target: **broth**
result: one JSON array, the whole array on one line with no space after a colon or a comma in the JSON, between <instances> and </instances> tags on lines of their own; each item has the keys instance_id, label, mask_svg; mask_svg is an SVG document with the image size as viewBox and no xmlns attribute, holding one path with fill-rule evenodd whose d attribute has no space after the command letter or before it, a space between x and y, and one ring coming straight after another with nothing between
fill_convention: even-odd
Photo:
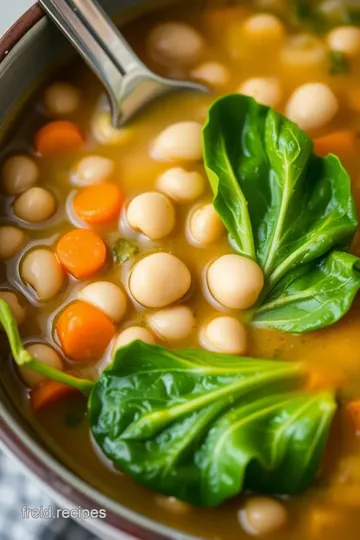
<instances>
[{"instance_id":1,"label":"broth","mask_svg":"<svg viewBox=\"0 0 360 540\"><path fill-rule=\"evenodd\" d=\"M30 246L55 246L65 232L84 225L70 208L77 189L72 182L74 165L83 156L94 154L111 159L116 167L111 179L120 186L127 205L137 194L156 190L156 178L169 168L169 162L153 160L148 147L161 131L173 123L187 121L204 122L208 108L216 96L234 92L248 79L254 77L277 77L281 82L283 96L277 108L283 113L290 96L299 85L314 81L327 83L339 98L340 113L327 125L315 131L316 136L336 130L350 129L360 133L360 103L357 112L349 107L349 90L360 89L360 53L354 61L349 74L335 76L330 74L328 61L312 66L283 65L277 43L273 48L242 46L236 39L237 28L254 12L249 2L238 6L219 2L165 8L126 24L122 29L129 42L148 66L163 75L189 78L193 68L170 62L166 65L149 55L147 36L155 25L168 20L188 23L200 32L206 44L200 61L219 61L228 71L228 79L210 94L182 93L162 98L125 128L124 140L119 144L99 143L94 136L94 122L101 88L84 66L77 64L57 75L56 80L66 81L80 88L82 98L80 110L65 116L79 126L87 138L83 149L60 156L35 156L42 187L47 188L56 196L57 210L46 222L31 224L15 217L12 204L14 198L1 194L0 201L1 224L17 223L26 233L28 241L1 269L2 289L16 289L24 296L28 314L20 330L26 343L45 341L63 356L60 343L52 325L66 305L75 298L79 289L94 279L79 281L68 275L60 293L46 302L39 302L33 290L21 277L19 268ZM164 498L136 484L127 476L120 473L100 457L91 440L86 415L85 398L74 396L60 401L34 414L28 407L27 392L11 366L8 373L9 383L21 400L22 407L42 437L60 459L83 479L114 499L146 516L186 532L213 540L230 540L248 537L240 522L239 513L248 494L236 498L215 509L176 507ZM360 495L360 442L350 418L340 409L328 446L322 470L314 486L302 496L282 500L288 513L287 524L280 530L268 535L268 539L317 540L354 539L358 537ZM360 301L358 297L349 313L339 322L325 329L301 335L296 335L250 327L248 331L248 356L295 361L300 360L341 382L341 399L347 401L359 399L360 383L360 355L357 340L360 321ZM181 343L181 348L199 347L199 331L202 325L213 317L217 310L204 294L202 284L204 267L221 255L234 252L226 236L204 248L189 243L184 234L191 207L212 201L210 187L206 186L204 193L192 203L175 204L176 224L171 234L163 239L152 241L124 228L128 237L139 244L141 254L163 251L175 254L190 270L193 282L187 301L196 316L196 327ZM53 117L43 107L43 88L24 111L3 154L4 158L12 153L33 152L32 143L34 132ZM351 177L356 204L360 210L360 141L358 137L354 155L340 156ZM131 264L120 265L109 262L96 275L96 280L106 280L123 287ZM129 301L126 317L116 328L146 324L147 311ZM82 368L83 375L94 378L109 359L109 348L104 356ZM118 231L118 223L93 227L110 246L113 232ZM290 37L305 31L288 24L286 31ZM191 163L191 168L205 176L204 165ZM353 253L360 254L360 245L356 239L352 247ZM177 348L178 344L165 343L169 348ZM75 364L70 360L66 360L68 367Z\"/></svg>"}]
</instances>

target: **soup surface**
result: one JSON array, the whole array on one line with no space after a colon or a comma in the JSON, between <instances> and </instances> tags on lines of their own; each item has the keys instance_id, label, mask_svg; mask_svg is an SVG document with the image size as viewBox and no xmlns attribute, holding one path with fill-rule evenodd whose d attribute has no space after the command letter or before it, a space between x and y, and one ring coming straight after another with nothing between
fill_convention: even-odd
<instances>
[{"instance_id":1,"label":"soup surface","mask_svg":"<svg viewBox=\"0 0 360 540\"><path fill-rule=\"evenodd\" d=\"M356 401L360 398L359 299L339 322L321 330L298 335L245 325L238 311L254 304L263 285L261 271L255 263L243 269L241 294L221 285L228 273L227 258L217 269L212 265L222 257L236 252L212 203L212 193L201 158L201 129L214 98L229 93L244 93L290 117L314 139L318 154L337 153L350 175L355 203L360 207L360 28L342 23L341 7L319 2L317 18L332 22L335 29L314 28L314 17L295 19L288 2L271 0L254 2L214 2L171 6L134 20L121 29L146 65L165 76L196 80L211 87L211 93L178 93L160 99L121 130L113 130L99 84L82 64L62 71L28 104L2 152L2 174L0 248L1 297L8 302L18 322L22 338L33 355L52 366L95 381L118 347L137 339L171 348L197 348L258 358L303 362L325 374L338 391L341 404L315 485L298 497L263 498L247 492L215 509L196 508L145 489L111 466L99 453L90 437L85 398L49 386L40 375L8 365L7 384L52 451L83 479L120 502L145 515L189 533L213 540L241 539L253 534L281 540L357 539L360 522L360 443L356 423ZM350 252L360 255L360 246L355 237Z\"/></svg>"}]
</instances>

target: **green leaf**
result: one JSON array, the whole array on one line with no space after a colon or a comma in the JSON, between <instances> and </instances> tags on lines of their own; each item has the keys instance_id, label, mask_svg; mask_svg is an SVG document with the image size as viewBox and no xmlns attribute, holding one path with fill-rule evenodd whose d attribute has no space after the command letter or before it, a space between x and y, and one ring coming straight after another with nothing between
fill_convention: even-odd
<instances>
[{"instance_id":1,"label":"green leaf","mask_svg":"<svg viewBox=\"0 0 360 540\"><path fill-rule=\"evenodd\" d=\"M348 253L334 251L319 261L298 267L282 279L266 299L262 306L257 309L254 316L254 324L261 326L294 333L312 331L333 324L343 316L350 308L360 286L360 262L358 258Z\"/></svg>"},{"instance_id":2,"label":"green leaf","mask_svg":"<svg viewBox=\"0 0 360 540\"><path fill-rule=\"evenodd\" d=\"M88 394L92 388L94 383L88 380L78 378L64 372L58 370L39 361L34 357L24 348L18 329L17 324L8 305L4 300L0 299L0 322L7 335L13 357L17 365L21 367L26 367L51 379L75 388L86 394Z\"/></svg>"},{"instance_id":3,"label":"green leaf","mask_svg":"<svg viewBox=\"0 0 360 540\"><path fill-rule=\"evenodd\" d=\"M330 424L336 408L333 395L329 392L311 393L300 389L304 380L304 370L301 364L232 357L202 350L169 351L159 346L147 344L137 341L117 351L114 361L102 374L91 393L89 403L89 417L93 436L104 454L123 471L131 475L135 480L169 496L173 496L199 506L214 506L237 494L244 488L259 489L264 492L294 494L302 491L312 482L318 468Z\"/></svg>"},{"instance_id":4,"label":"green leaf","mask_svg":"<svg viewBox=\"0 0 360 540\"><path fill-rule=\"evenodd\" d=\"M314 155L312 139L293 123L276 111L259 104L249 97L240 95L230 95L217 100L210 109L203 136L205 166L214 195L214 205L228 230L234 245L240 253L258 262L264 272L265 288L259 303L267 304L269 295L280 281L284 290L287 277L301 265L318 262L333 249L344 249L349 246L357 227L357 217L348 174L337 157L333 155L322 158ZM298 320L295 331L304 332L310 327L301 316ZM337 320L336 311L342 306L334 300L331 304L334 311L331 320ZM286 326L283 322L277 327L275 321L273 327L284 330ZM320 326L326 326L328 317L324 317ZM305 266L311 272L312 266ZM327 295L333 294L330 288ZM357 281L353 284L358 287Z\"/></svg>"},{"instance_id":5,"label":"green leaf","mask_svg":"<svg viewBox=\"0 0 360 540\"><path fill-rule=\"evenodd\" d=\"M294 22L304 28L316 33L322 34L337 26L349 24L360 26L360 6L358 0L343 0L340 2L333 2L332 6L327 2L316 0L290 0L290 10L292 10Z\"/></svg>"},{"instance_id":6,"label":"green leaf","mask_svg":"<svg viewBox=\"0 0 360 540\"><path fill-rule=\"evenodd\" d=\"M330 62L330 67L329 71L332 76L348 74L350 71L350 66L347 58L345 54L339 51L335 51L331 50L329 54Z\"/></svg>"},{"instance_id":7,"label":"green leaf","mask_svg":"<svg viewBox=\"0 0 360 540\"><path fill-rule=\"evenodd\" d=\"M134 243L126 239L122 238L118 238L114 243L112 249L114 263L115 262L123 264L135 256L136 256L139 251L138 246Z\"/></svg>"}]
</instances>

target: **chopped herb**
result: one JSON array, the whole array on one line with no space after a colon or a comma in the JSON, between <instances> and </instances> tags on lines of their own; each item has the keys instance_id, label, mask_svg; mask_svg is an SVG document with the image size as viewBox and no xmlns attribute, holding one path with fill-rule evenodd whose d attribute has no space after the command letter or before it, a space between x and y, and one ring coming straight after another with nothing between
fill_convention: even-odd
<instances>
[{"instance_id":1,"label":"chopped herb","mask_svg":"<svg viewBox=\"0 0 360 540\"><path fill-rule=\"evenodd\" d=\"M350 66L345 54L339 51L331 50L329 55L330 61L330 66L329 73L334 76L348 74L350 70Z\"/></svg>"},{"instance_id":2,"label":"chopped herb","mask_svg":"<svg viewBox=\"0 0 360 540\"><path fill-rule=\"evenodd\" d=\"M71 410L69 411L68 411L65 417L65 425L68 427L72 428L76 427L81 424L84 418L84 412L75 410Z\"/></svg>"},{"instance_id":3,"label":"chopped herb","mask_svg":"<svg viewBox=\"0 0 360 540\"><path fill-rule=\"evenodd\" d=\"M119 262L117 263L123 264L135 256L136 256L139 251L138 246L134 243L128 240L123 238L118 238L114 243L112 248L113 258L114 262Z\"/></svg>"}]
</instances>

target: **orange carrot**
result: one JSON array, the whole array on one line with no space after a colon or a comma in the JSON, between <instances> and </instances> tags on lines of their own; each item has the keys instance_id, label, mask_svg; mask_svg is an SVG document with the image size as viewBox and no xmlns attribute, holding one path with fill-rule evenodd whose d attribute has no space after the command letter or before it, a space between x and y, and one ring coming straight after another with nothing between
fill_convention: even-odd
<instances>
[{"instance_id":1,"label":"orange carrot","mask_svg":"<svg viewBox=\"0 0 360 540\"><path fill-rule=\"evenodd\" d=\"M93 360L97 360L102 354L114 336L116 331L115 327L108 317L99 309L89 304L80 301L76 301L68 306L61 314L56 325L57 334L64 352L66 356L75 361L80 362L87 362Z\"/></svg>"},{"instance_id":2,"label":"orange carrot","mask_svg":"<svg viewBox=\"0 0 360 540\"><path fill-rule=\"evenodd\" d=\"M340 376L335 376L337 375L327 373L314 371L309 374L308 383L307 385L310 390L329 389L333 389L337 390L341 388L343 382Z\"/></svg>"},{"instance_id":3,"label":"orange carrot","mask_svg":"<svg viewBox=\"0 0 360 540\"><path fill-rule=\"evenodd\" d=\"M78 279L86 279L102 269L106 262L106 247L101 237L95 232L85 229L76 229L65 234L60 240L57 245L57 255L61 263L69 273Z\"/></svg>"},{"instance_id":4,"label":"orange carrot","mask_svg":"<svg viewBox=\"0 0 360 540\"><path fill-rule=\"evenodd\" d=\"M80 148L84 143L84 138L78 126L72 122L66 121L55 121L45 125L36 133L35 140L35 148L37 152L43 155L53 155L71 151Z\"/></svg>"},{"instance_id":5,"label":"orange carrot","mask_svg":"<svg viewBox=\"0 0 360 540\"><path fill-rule=\"evenodd\" d=\"M360 399L355 401L350 402L346 405L346 409L348 413L349 413L354 425L356 432L360 432Z\"/></svg>"},{"instance_id":6,"label":"orange carrot","mask_svg":"<svg viewBox=\"0 0 360 540\"><path fill-rule=\"evenodd\" d=\"M30 397L30 401L32 409L36 412L45 407L51 405L60 399L61 399L80 392L77 389L58 382L51 380L46 380L38 386L31 390Z\"/></svg>"},{"instance_id":7,"label":"orange carrot","mask_svg":"<svg viewBox=\"0 0 360 540\"><path fill-rule=\"evenodd\" d=\"M98 185L92 185L81 190L74 200L74 208L76 213L82 220L91 225L107 223L116 219L120 212L123 201L123 197L119 188L116 184L110 183L106 183Z\"/></svg>"},{"instance_id":8,"label":"orange carrot","mask_svg":"<svg viewBox=\"0 0 360 540\"><path fill-rule=\"evenodd\" d=\"M357 141L355 132L350 130L343 130L341 131L333 132L318 138L314 141L315 151L317 155L324 156L329 153L333 153L341 157L351 156L356 154L357 150Z\"/></svg>"}]
</instances>

